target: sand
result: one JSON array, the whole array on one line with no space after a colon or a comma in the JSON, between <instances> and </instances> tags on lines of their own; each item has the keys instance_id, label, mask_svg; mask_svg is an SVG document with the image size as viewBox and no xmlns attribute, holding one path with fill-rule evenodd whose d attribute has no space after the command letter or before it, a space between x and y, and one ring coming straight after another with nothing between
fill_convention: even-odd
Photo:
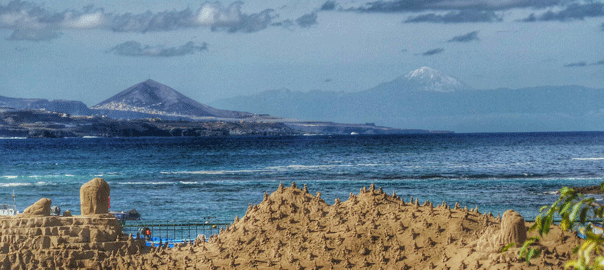
<instances>
[{"instance_id":1,"label":"sand","mask_svg":"<svg viewBox=\"0 0 604 270\"><path fill-rule=\"evenodd\" d=\"M501 254L500 249L511 241L520 241L533 235L525 233L528 225L517 212L507 211L502 219L457 205L435 204L411 198L402 199L394 194L390 195L372 186L350 196L344 201L337 200L331 205L322 200L319 191L314 196L305 187L299 188L292 183L291 187L280 186L270 195L266 194L260 204L250 206L244 217L236 218L232 224L206 242L202 239L172 248L160 247L145 247L144 242L122 235L120 223L109 214L63 217L37 216L17 216L10 218L0 218L0 264L2 269L58 269L73 268L96 269L453 269L562 269L566 261L574 256L571 249L581 241L572 233L562 231L554 225L549 235L532 247L542 249L541 255L528 263L517 258L518 246Z\"/></svg>"}]
</instances>

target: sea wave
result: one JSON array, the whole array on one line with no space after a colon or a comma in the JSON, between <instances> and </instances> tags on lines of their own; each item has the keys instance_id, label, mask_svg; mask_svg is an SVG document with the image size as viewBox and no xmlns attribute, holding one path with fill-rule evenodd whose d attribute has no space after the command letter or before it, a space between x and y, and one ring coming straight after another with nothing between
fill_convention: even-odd
<instances>
[{"instance_id":1,"label":"sea wave","mask_svg":"<svg viewBox=\"0 0 604 270\"><path fill-rule=\"evenodd\" d=\"M2 176L2 178L10 179L14 179L19 177L20 176L8 175L6 176Z\"/></svg>"},{"instance_id":2,"label":"sea wave","mask_svg":"<svg viewBox=\"0 0 604 270\"><path fill-rule=\"evenodd\" d=\"M162 182L154 181L145 182L143 181L138 181L134 182L131 181L127 182L116 182L112 184L125 185L170 185L174 184L174 182L166 181L160 181Z\"/></svg>"},{"instance_id":3,"label":"sea wave","mask_svg":"<svg viewBox=\"0 0 604 270\"><path fill-rule=\"evenodd\" d=\"M34 184L28 183L0 183L0 187L14 187L27 186L31 186Z\"/></svg>"},{"instance_id":4,"label":"sea wave","mask_svg":"<svg viewBox=\"0 0 604 270\"><path fill-rule=\"evenodd\" d=\"M444 179L453 181L458 180L516 180L516 179L536 181L543 180L554 180L558 179L581 180L600 179L600 176L592 175L587 175L583 177L577 176L567 176L555 174L554 175L530 173L508 174L460 174L452 173L450 174L439 173L435 174L423 174L407 175L403 174L397 175L385 175L381 176L377 175L373 179L386 180L442 180Z\"/></svg>"},{"instance_id":5,"label":"sea wave","mask_svg":"<svg viewBox=\"0 0 604 270\"><path fill-rule=\"evenodd\" d=\"M192 185L199 184L198 182L186 181L179 181L180 184L187 185Z\"/></svg>"},{"instance_id":6,"label":"sea wave","mask_svg":"<svg viewBox=\"0 0 604 270\"><path fill-rule=\"evenodd\" d=\"M572 160L589 161L593 161L604 160L604 157L593 157L591 158L572 158Z\"/></svg>"},{"instance_id":7,"label":"sea wave","mask_svg":"<svg viewBox=\"0 0 604 270\"><path fill-rule=\"evenodd\" d=\"M161 174L174 175L184 174L199 175L213 175L234 174L247 174L260 172L264 172L266 170L200 170L198 171L176 171L172 172L164 171L160 172Z\"/></svg>"},{"instance_id":8,"label":"sea wave","mask_svg":"<svg viewBox=\"0 0 604 270\"><path fill-rule=\"evenodd\" d=\"M36 186L52 186L64 184L65 183L51 182L40 181L35 183Z\"/></svg>"},{"instance_id":9,"label":"sea wave","mask_svg":"<svg viewBox=\"0 0 604 270\"><path fill-rule=\"evenodd\" d=\"M195 175L233 175L244 174L267 173L281 172L298 171L320 171L331 170L339 168L365 167L375 167L389 165L393 164L358 164L354 165L348 164L341 164L339 165L294 165L272 166L266 167L262 169L253 169L231 170L209 170L187 171L164 171L160 172L161 174L170 175L186 174Z\"/></svg>"},{"instance_id":10,"label":"sea wave","mask_svg":"<svg viewBox=\"0 0 604 270\"><path fill-rule=\"evenodd\" d=\"M353 165L350 165L347 164L343 165L292 165L278 166L266 167L266 171L275 170L279 171L292 170L317 170L332 169L342 167L353 167Z\"/></svg>"}]
</instances>

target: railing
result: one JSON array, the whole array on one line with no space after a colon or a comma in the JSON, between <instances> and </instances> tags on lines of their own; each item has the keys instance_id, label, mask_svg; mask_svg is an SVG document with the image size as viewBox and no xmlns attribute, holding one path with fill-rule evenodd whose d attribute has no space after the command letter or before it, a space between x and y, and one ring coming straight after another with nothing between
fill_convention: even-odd
<instances>
[{"instance_id":1,"label":"railing","mask_svg":"<svg viewBox=\"0 0 604 270\"><path fill-rule=\"evenodd\" d=\"M180 243L194 240L204 234L206 241L212 234L218 234L221 228L225 228L231 222L215 221L190 222L182 223L175 223L160 221L139 220L137 221L126 221L122 223L123 233L127 235L132 234L133 237L145 238L147 241L147 246L152 246L167 245L172 248L175 243Z\"/></svg>"}]
</instances>

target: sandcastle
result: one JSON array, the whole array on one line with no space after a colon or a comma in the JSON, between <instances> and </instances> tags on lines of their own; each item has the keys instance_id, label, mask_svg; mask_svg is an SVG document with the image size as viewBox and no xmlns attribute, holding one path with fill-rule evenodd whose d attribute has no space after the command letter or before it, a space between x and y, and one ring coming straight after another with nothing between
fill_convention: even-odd
<instances>
[{"instance_id":1,"label":"sandcastle","mask_svg":"<svg viewBox=\"0 0 604 270\"><path fill-rule=\"evenodd\" d=\"M145 247L143 242L122 235L119 222L108 214L91 211L89 215L71 217L23 216L1 219L0 258L3 269L8 267L37 268L148 269L453 269L560 269L571 254L571 250L579 241L576 236L553 227L550 234L533 247L543 250L541 257L532 259L529 264L517 258L517 247L501 254L500 247L511 242L520 242L527 237L526 226L521 216L514 212L507 212L500 218L458 205L451 207L445 202L435 206L432 202L419 203L418 199L411 198L407 201L394 194L390 195L372 185L368 188L361 189L358 195L351 193L346 201L337 200L331 205L322 200L320 192L312 195L306 187L299 188L294 183L289 187L280 186L271 194L265 194L261 204L250 206L243 218L235 217L234 222L221 230L220 234L211 236L208 242L202 235L193 243L178 245L171 249L165 247Z\"/></svg>"},{"instance_id":2,"label":"sandcastle","mask_svg":"<svg viewBox=\"0 0 604 270\"><path fill-rule=\"evenodd\" d=\"M51 200L46 198L41 199L25 210L19 215L9 218L0 218L0 223L2 227L0 241L0 269L48 269L75 268L98 269L109 266L101 264L105 258L138 253L145 245L144 240L138 240L122 235L122 229L118 220L112 215L107 213L107 201L108 189L88 189L89 184L102 186L108 188L107 183L102 179L96 178L83 186L82 198L105 198L103 207L102 201L96 205L94 200L83 200L82 205L94 210L82 216L72 216L68 213L63 216L50 216L50 210Z\"/></svg>"},{"instance_id":3,"label":"sandcastle","mask_svg":"<svg viewBox=\"0 0 604 270\"><path fill-rule=\"evenodd\" d=\"M489 238L495 235L503 235L504 242L508 241L507 235L518 223L503 225L500 218L456 205L452 208L445 203L435 206L429 200L420 205L417 199L403 200L394 194L389 195L371 185L370 189L363 188L358 195L353 194L344 202L337 198L332 206L323 201L319 192L315 195L310 194L306 186L300 189L293 182L290 188L280 186L271 195L265 194L262 202L257 205L250 205L244 217L238 218L218 234L211 237L208 242L196 241L193 245L179 246L174 249L158 249L144 256L134 258L137 265L157 269L384 269L561 269L578 239L573 235L553 227L551 235L534 247L544 249L543 256L532 260L530 265L517 258L518 247L504 253L495 250L482 250L478 248L482 238ZM521 230L516 230L520 233L511 233L513 241L522 239ZM509 220L506 214L504 221Z\"/></svg>"}]
</instances>

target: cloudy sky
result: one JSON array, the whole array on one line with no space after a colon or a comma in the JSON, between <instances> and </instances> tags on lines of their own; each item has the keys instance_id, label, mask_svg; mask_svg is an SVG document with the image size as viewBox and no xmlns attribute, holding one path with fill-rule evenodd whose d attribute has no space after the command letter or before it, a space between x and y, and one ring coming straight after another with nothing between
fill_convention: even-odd
<instances>
[{"instance_id":1,"label":"cloudy sky","mask_svg":"<svg viewBox=\"0 0 604 270\"><path fill-rule=\"evenodd\" d=\"M296 0L255 0L231 2L206 2L187 0L48 0L12 1L0 0L0 96L80 100L91 106L132 85L150 78L165 84L202 103L229 97L252 94L271 89L286 88L297 91L323 90L352 92L364 90L425 65L460 79L476 89L514 88L548 85L579 85L604 89L604 1L544 0Z\"/></svg>"}]
</instances>

